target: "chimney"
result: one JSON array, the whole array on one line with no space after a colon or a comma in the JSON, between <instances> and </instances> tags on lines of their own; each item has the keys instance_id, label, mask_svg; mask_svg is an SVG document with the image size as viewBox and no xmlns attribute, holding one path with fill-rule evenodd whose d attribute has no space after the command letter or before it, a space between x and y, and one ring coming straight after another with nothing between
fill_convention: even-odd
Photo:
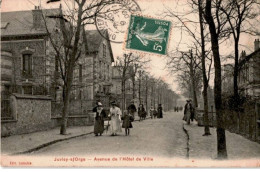
<instances>
[{"instance_id":1,"label":"chimney","mask_svg":"<svg viewBox=\"0 0 260 172\"><path fill-rule=\"evenodd\" d=\"M260 43L259 39L255 39L254 45L255 47L255 51L257 51L260 47Z\"/></svg>"},{"instance_id":2,"label":"chimney","mask_svg":"<svg viewBox=\"0 0 260 172\"><path fill-rule=\"evenodd\" d=\"M36 9L32 10L33 22L33 28L37 30L42 29L43 29L43 25L42 10L38 7L40 6L35 6L35 8Z\"/></svg>"},{"instance_id":3,"label":"chimney","mask_svg":"<svg viewBox=\"0 0 260 172\"><path fill-rule=\"evenodd\" d=\"M240 58L241 60L245 58L246 57L246 53L243 49L240 56Z\"/></svg>"}]
</instances>

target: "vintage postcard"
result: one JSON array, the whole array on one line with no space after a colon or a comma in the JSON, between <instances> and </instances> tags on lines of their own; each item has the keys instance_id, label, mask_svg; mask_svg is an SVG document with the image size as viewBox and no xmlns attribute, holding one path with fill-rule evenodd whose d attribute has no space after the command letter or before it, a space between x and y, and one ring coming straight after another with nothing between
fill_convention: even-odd
<instances>
[{"instance_id":1,"label":"vintage postcard","mask_svg":"<svg viewBox=\"0 0 260 172\"><path fill-rule=\"evenodd\" d=\"M119 167L174 168L219 167L260 167L260 5L258 0L123 0L1 0L1 7L1 167Z\"/></svg>"}]
</instances>

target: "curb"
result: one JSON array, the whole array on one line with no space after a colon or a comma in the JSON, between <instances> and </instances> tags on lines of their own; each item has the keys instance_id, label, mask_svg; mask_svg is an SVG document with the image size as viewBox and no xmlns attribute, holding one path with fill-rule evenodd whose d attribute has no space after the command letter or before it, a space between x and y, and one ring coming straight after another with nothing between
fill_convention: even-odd
<instances>
[{"instance_id":1,"label":"curb","mask_svg":"<svg viewBox=\"0 0 260 172\"><path fill-rule=\"evenodd\" d=\"M189 152L190 150L189 145L190 137L189 139L189 134L187 128L186 130L183 123L183 130L185 133L187 137L187 146L186 150L187 148L186 158L190 159L189 158Z\"/></svg>"},{"instance_id":2,"label":"curb","mask_svg":"<svg viewBox=\"0 0 260 172\"><path fill-rule=\"evenodd\" d=\"M81 137L87 135L95 133L93 132L89 132L91 133L87 133L83 134L70 137L62 139L55 140L47 143L45 143L34 148L30 149L26 151L15 153L9 154L12 155L18 155L31 153L35 151L39 150L43 148L54 144L60 142L67 140L73 139L79 137Z\"/></svg>"}]
</instances>

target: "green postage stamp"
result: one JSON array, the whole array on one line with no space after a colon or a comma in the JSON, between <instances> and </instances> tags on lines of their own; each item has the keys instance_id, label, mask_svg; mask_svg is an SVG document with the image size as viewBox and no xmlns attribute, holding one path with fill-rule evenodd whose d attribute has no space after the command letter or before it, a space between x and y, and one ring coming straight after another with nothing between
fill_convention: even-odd
<instances>
[{"instance_id":1,"label":"green postage stamp","mask_svg":"<svg viewBox=\"0 0 260 172\"><path fill-rule=\"evenodd\" d=\"M128 33L127 37L126 46L127 49L131 49L143 51L165 55L167 52L168 43L169 39L169 35L171 27L171 22L169 21L150 18L139 16L131 15L131 19L130 20Z\"/></svg>"}]
</instances>

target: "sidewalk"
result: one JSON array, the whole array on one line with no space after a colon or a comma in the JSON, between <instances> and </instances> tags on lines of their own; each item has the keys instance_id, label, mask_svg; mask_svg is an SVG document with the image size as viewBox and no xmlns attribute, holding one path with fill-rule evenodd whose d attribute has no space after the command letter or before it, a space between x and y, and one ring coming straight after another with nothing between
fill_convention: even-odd
<instances>
[{"instance_id":1,"label":"sidewalk","mask_svg":"<svg viewBox=\"0 0 260 172\"><path fill-rule=\"evenodd\" d=\"M29 153L37 150L52 144L62 141L90 134L93 134L94 126L74 126L72 127L68 127L67 130L68 135L61 135L59 134L60 130L60 127L54 128L56 129L51 129L46 131L42 131L26 134L17 135L13 135L8 137L1 138L1 154L4 155L9 155L25 153ZM105 121L105 127L108 123L108 121ZM134 120L139 122L139 119Z\"/></svg>"},{"instance_id":2,"label":"sidewalk","mask_svg":"<svg viewBox=\"0 0 260 172\"><path fill-rule=\"evenodd\" d=\"M202 136L204 133L204 127L199 127L196 122L191 123L191 125L187 125L184 121L184 127L187 131L189 136L189 158L192 159L194 158L199 159L197 158L204 159L216 159L217 155L217 143L216 128L210 128L211 135L209 136ZM243 159L259 159L260 157L260 144L257 143L249 140L241 136L234 133L230 133L229 131L226 131L226 143L227 147L228 159L234 159L232 160Z\"/></svg>"},{"instance_id":3,"label":"sidewalk","mask_svg":"<svg viewBox=\"0 0 260 172\"><path fill-rule=\"evenodd\" d=\"M41 148L58 142L61 141L85 135L92 134L93 132L93 126L79 126L75 127L68 127L67 130L68 135L60 135L59 133L60 127L53 129L45 131L36 132L27 134L15 135L7 137L1 138L1 153L2 155L6 155L17 154L25 152L29 153L33 151Z\"/></svg>"}]
</instances>

